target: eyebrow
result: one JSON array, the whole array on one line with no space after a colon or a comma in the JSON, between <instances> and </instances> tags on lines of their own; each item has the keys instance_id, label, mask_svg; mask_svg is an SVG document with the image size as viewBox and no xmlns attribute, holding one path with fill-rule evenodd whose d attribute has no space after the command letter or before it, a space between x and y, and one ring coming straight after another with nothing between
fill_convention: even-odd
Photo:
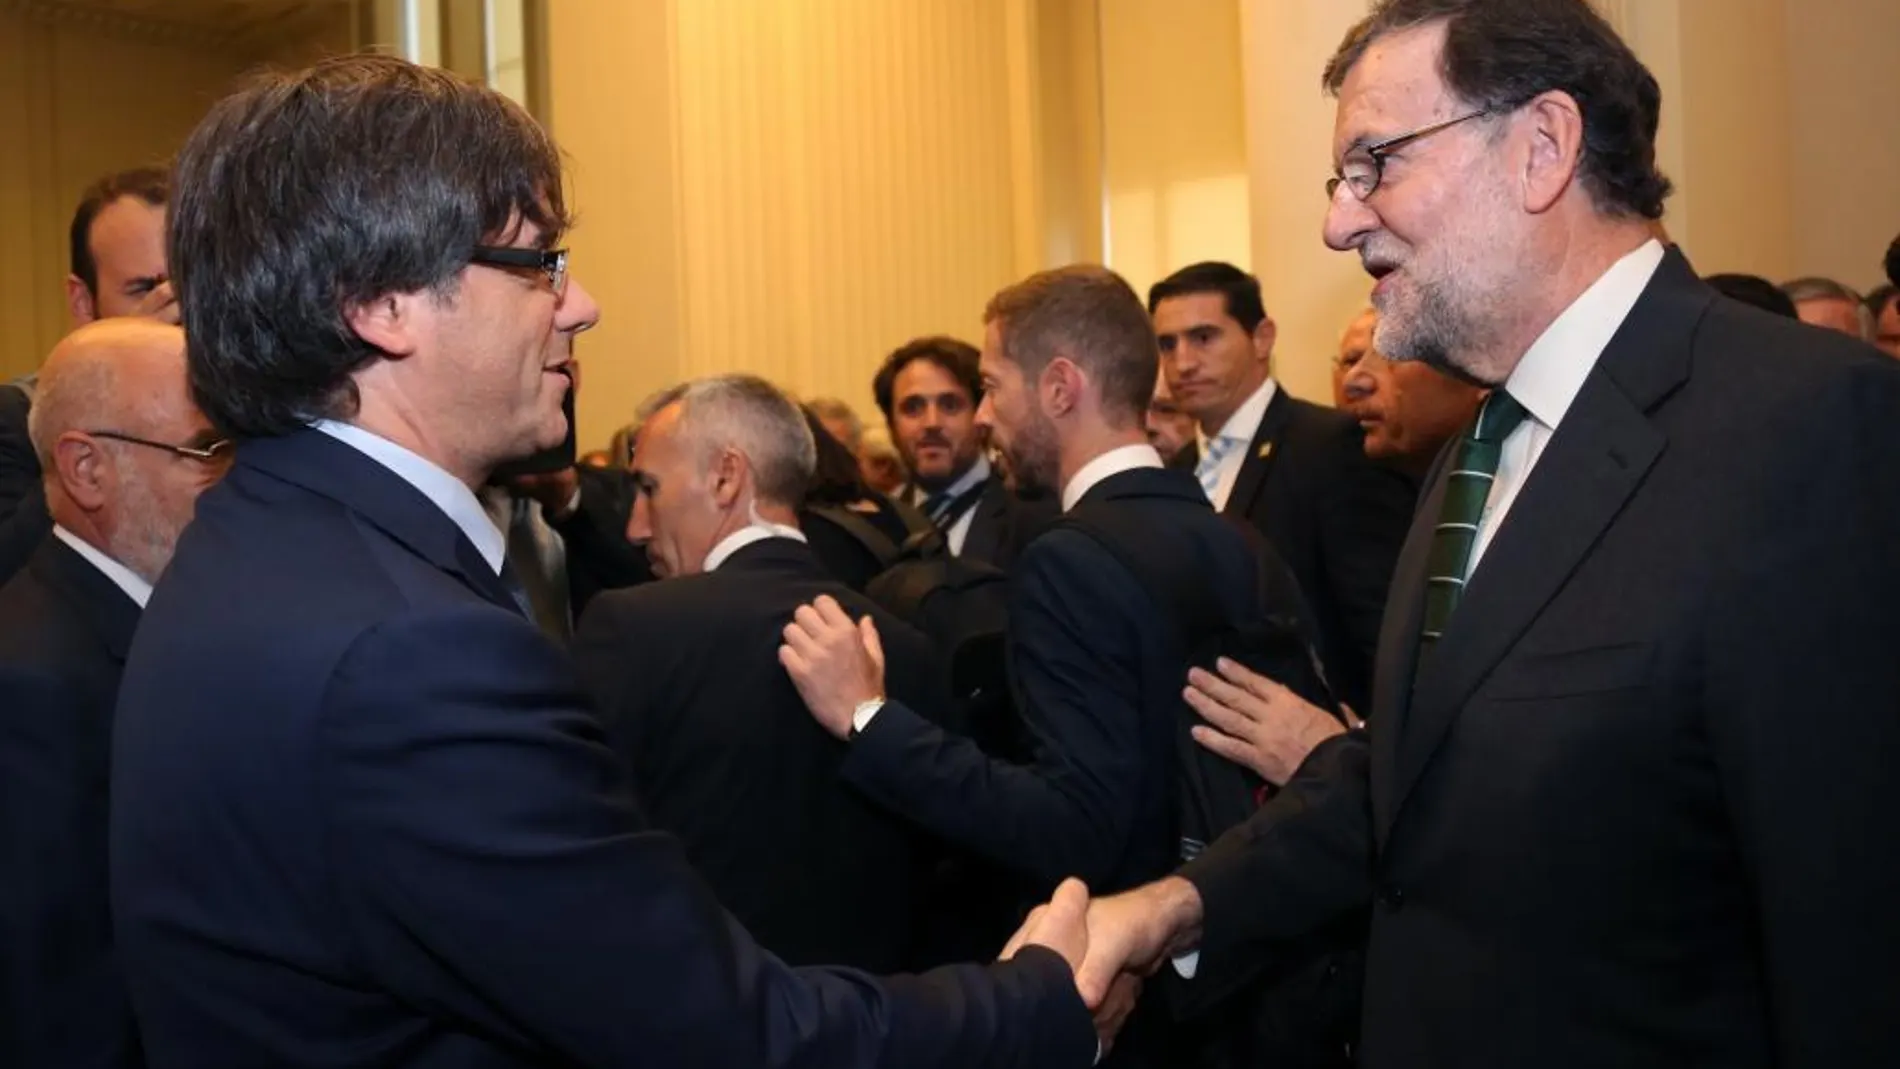
<instances>
[{"instance_id":1,"label":"eyebrow","mask_svg":"<svg viewBox=\"0 0 1900 1069\"><path fill-rule=\"evenodd\" d=\"M168 281L168 275L164 274L139 276L128 279L122 288L123 292L130 293L138 290L149 291Z\"/></svg>"}]
</instances>

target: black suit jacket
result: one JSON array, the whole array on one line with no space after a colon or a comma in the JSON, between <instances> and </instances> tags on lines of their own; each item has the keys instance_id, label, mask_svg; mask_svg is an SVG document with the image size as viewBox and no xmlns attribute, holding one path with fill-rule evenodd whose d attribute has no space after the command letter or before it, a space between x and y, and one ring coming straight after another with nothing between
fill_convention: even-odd
<instances>
[{"instance_id":1,"label":"black suit jacket","mask_svg":"<svg viewBox=\"0 0 1900 1069\"><path fill-rule=\"evenodd\" d=\"M971 741L948 734L899 703L888 704L852 744L843 772L852 783L922 825L1024 875L1033 894L1046 895L1065 875L1081 876L1095 893L1109 893L1150 879L1172 868L1178 849L1173 820L1173 728L1185 679L1186 650L1134 576L1093 537L1058 524L1033 541L1010 573L1008 646L1012 690L1032 743L1033 762L1017 766L987 756ZM1144 468L1113 475L1090 490L1083 500L1139 512L1139 521L1178 532L1180 552L1200 558L1209 574L1231 577L1217 585L1237 615L1249 608L1256 594L1253 554L1241 534L1213 512L1191 475Z\"/></svg>"},{"instance_id":2,"label":"black suit jacket","mask_svg":"<svg viewBox=\"0 0 1900 1069\"><path fill-rule=\"evenodd\" d=\"M23 570L0 589L0 975L0 1063L12 1069L101 1069L142 1065L137 1035L117 959L107 905L107 785L112 713L123 665L140 613L135 602L74 550L48 534Z\"/></svg>"},{"instance_id":3,"label":"black suit jacket","mask_svg":"<svg viewBox=\"0 0 1900 1069\"><path fill-rule=\"evenodd\" d=\"M28 434L29 398L25 392L9 384L0 384L0 585L4 583L23 567L36 548L51 531L51 522L46 509L42 482L42 470Z\"/></svg>"},{"instance_id":4,"label":"black suit jacket","mask_svg":"<svg viewBox=\"0 0 1900 1069\"><path fill-rule=\"evenodd\" d=\"M889 692L921 709L941 706L943 682L927 639L827 574L808 545L775 537L739 549L715 571L606 594L596 601L577 634L573 650L583 683L596 700L611 743L633 774L636 798L654 825L679 837L688 860L722 902L762 945L791 964L835 963L888 972L905 966L911 940L918 850L908 826L842 783L837 774L847 746L816 724L778 660L784 629L799 606L829 594L855 616L872 615L880 630Z\"/></svg>"},{"instance_id":5,"label":"black suit jacket","mask_svg":"<svg viewBox=\"0 0 1900 1069\"><path fill-rule=\"evenodd\" d=\"M1490 544L1444 637L1421 661L1417 644L1430 530L1444 498L1444 466L1434 473L1400 563L1382 640L1371 734L1318 747L1283 798L1187 868L1206 904L1205 958L1217 974L1358 903L1373 900L1361 1060L1370 1067L1820 1066L1900 1064L1900 855L1887 814L1900 755L1900 495L1900 368L1856 341L1721 300L1671 252L1586 381Z\"/></svg>"},{"instance_id":6,"label":"black suit jacket","mask_svg":"<svg viewBox=\"0 0 1900 1069\"><path fill-rule=\"evenodd\" d=\"M1007 571L1022 554L1026 546L1060 515L1059 502L1047 494L1019 495L1009 491L1000 473L993 473L986 482L982 494L975 505L972 520L959 556L984 562Z\"/></svg>"},{"instance_id":7,"label":"black suit jacket","mask_svg":"<svg viewBox=\"0 0 1900 1069\"><path fill-rule=\"evenodd\" d=\"M1343 413L1290 396L1283 387L1277 389L1246 452L1223 513L1247 520L1271 542L1299 582L1319 633L1321 654L1335 693L1363 714L1370 707L1372 671L1380 624L1395 562L1413 515L1417 491L1401 473L1367 459L1363 451L1363 435L1357 423ZM1191 472L1198 461L1198 449L1192 444L1176 458L1175 465Z\"/></svg>"},{"instance_id":8,"label":"black suit jacket","mask_svg":"<svg viewBox=\"0 0 1900 1069\"><path fill-rule=\"evenodd\" d=\"M144 619L126 668L114 740L111 897L124 966L150 1063L158 1067L340 1066L431 1067L676 1064L715 1066L1087 1066L1094 1032L1062 960L1041 948L1008 963L885 980L845 970L792 970L754 944L689 867L676 840L645 825L564 652L537 632L460 529L420 492L361 453L314 430L246 443L228 476L204 495Z\"/></svg>"},{"instance_id":9,"label":"black suit jacket","mask_svg":"<svg viewBox=\"0 0 1900 1069\"><path fill-rule=\"evenodd\" d=\"M654 580L651 564L643 548L627 541L626 533L636 491L628 471L580 466L576 468L581 494L579 507L563 520L550 522L550 526L561 538L565 550L571 614L577 622L592 599L601 592L638 585Z\"/></svg>"}]
</instances>

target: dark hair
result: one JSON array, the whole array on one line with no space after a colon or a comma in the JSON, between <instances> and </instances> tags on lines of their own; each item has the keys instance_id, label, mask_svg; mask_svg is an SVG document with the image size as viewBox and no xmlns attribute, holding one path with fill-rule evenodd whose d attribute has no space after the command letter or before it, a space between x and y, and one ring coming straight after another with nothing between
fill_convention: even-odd
<instances>
[{"instance_id":1,"label":"dark hair","mask_svg":"<svg viewBox=\"0 0 1900 1069\"><path fill-rule=\"evenodd\" d=\"M958 339L946 336L929 336L911 340L890 354L877 372L873 384L875 399L888 423L893 413L895 380L905 367L918 360L928 360L953 377L969 394L973 406L981 402L982 392L978 368L980 353L975 347Z\"/></svg>"},{"instance_id":2,"label":"dark hair","mask_svg":"<svg viewBox=\"0 0 1900 1069\"><path fill-rule=\"evenodd\" d=\"M1154 285L1149 290L1147 310L1151 316L1162 300L1175 297L1205 293L1219 293L1224 296L1227 313L1250 335L1266 317L1259 280L1235 266L1224 262L1201 262L1180 269Z\"/></svg>"},{"instance_id":3,"label":"dark hair","mask_svg":"<svg viewBox=\"0 0 1900 1069\"><path fill-rule=\"evenodd\" d=\"M1098 265L1078 264L1036 274L994 295L985 310L984 323L997 325L1004 355L1020 366L1031 381L1054 359L1063 355L1085 369L1099 386L1109 422L1141 420L1153 396L1160 361L1151 322L1136 293L1120 275Z\"/></svg>"},{"instance_id":4,"label":"dark hair","mask_svg":"<svg viewBox=\"0 0 1900 1069\"><path fill-rule=\"evenodd\" d=\"M1897 236L1886 252L1884 260L1884 270L1891 285L1900 288L1900 236Z\"/></svg>"},{"instance_id":5,"label":"dark hair","mask_svg":"<svg viewBox=\"0 0 1900 1069\"><path fill-rule=\"evenodd\" d=\"M1728 273L1708 276L1703 280L1731 299L1791 318L1799 319L1795 302L1779 288L1765 278L1748 274Z\"/></svg>"},{"instance_id":6,"label":"dark hair","mask_svg":"<svg viewBox=\"0 0 1900 1069\"><path fill-rule=\"evenodd\" d=\"M1900 286L1890 283L1877 287L1865 297L1865 307L1877 319L1891 302L1900 294Z\"/></svg>"},{"instance_id":7,"label":"dark hair","mask_svg":"<svg viewBox=\"0 0 1900 1069\"><path fill-rule=\"evenodd\" d=\"M280 435L322 416L348 418L359 403L351 375L383 354L351 329L347 310L386 295L427 290L449 300L476 243L509 239L516 224L536 226L542 245L552 245L566 226L558 151L544 130L506 97L446 73L384 55L332 57L302 71L266 74L214 106L179 152L168 238L169 261L186 332L191 390L204 413L225 434L244 437Z\"/></svg>"},{"instance_id":8,"label":"dark hair","mask_svg":"<svg viewBox=\"0 0 1900 1069\"><path fill-rule=\"evenodd\" d=\"M809 404L802 408L816 446L816 465L804 496L805 504L850 505L869 498L872 491L863 480L857 459L850 449L829 432Z\"/></svg>"},{"instance_id":9,"label":"dark hair","mask_svg":"<svg viewBox=\"0 0 1900 1069\"><path fill-rule=\"evenodd\" d=\"M1584 141L1579 171L1600 212L1659 220L1672 183L1657 169L1655 146L1661 106L1661 91L1654 77L1604 19L1583 0L1381 0L1369 16L1350 31L1324 70L1324 87L1336 96L1350 71L1373 42L1385 35L1443 20L1447 28L1439 71L1447 87L1467 104L1495 115L1515 110L1545 92L1562 91L1574 98L1582 114Z\"/></svg>"},{"instance_id":10,"label":"dark hair","mask_svg":"<svg viewBox=\"0 0 1900 1069\"><path fill-rule=\"evenodd\" d=\"M97 180L83 192L69 227L70 272L81 280L90 294L97 296L97 266L91 247L92 226L98 214L121 198L133 196L154 208L168 203L170 192L169 176L162 167L143 166L110 174Z\"/></svg>"}]
</instances>

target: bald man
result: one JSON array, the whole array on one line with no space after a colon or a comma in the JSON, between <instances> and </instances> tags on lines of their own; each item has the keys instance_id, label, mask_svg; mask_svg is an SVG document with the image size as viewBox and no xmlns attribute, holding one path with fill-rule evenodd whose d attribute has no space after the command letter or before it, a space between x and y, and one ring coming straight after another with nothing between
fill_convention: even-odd
<instances>
[{"instance_id":1,"label":"bald man","mask_svg":"<svg viewBox=\"0 0 1900 1069\"><path fill-rule=\"evenodd\" d=\"M98 320L63 339L43 366L29 426L53 526L25 565L0 591L0 1064L12 1069L124 1067L142 1064L132 1018L114 961L106 888L107 763L112 718L123 662L144 604L192 513L197 494L223 473L231 448L218 438L188 397L182 330L151 318Z\"/></svg>"},{"instance_id":2,"label":"bald man","mask_svg":"<svg viewBox=\"0 0 1900 1069\"><path fill-rule=\"evenodd\" d=\"M156 167L140 167L103 176L84 191L69 226L70 272L65 281L67 303L73 328L112 317L146 316L176 324L180 314L170 286L164 243L164 228L170 192L168 172ZM36 386L32 375L0 384L0 585L6 582L25 562L50 526L40 488L42 473L29 439L27 421Z\"/></svg>"}]
</instances>

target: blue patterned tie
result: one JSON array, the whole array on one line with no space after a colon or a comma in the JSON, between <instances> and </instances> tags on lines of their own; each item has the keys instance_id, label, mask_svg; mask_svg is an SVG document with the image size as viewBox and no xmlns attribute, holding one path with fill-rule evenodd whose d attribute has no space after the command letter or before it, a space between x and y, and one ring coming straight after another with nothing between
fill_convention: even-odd
<instances>
[{"instance_id":1,"label":"blue patterned tie","mask_svg":"<svg viewBox=\"0 0 1900 1069\"><path fill-rule=\"evenodd\" d=\"M1241 443L1240 439L1224 436L1208 439L1206 449L1196 465L1195 474L1210 502L1214 502L1220 481L1222 463Z\"/></svg>"},{"instance_id":2,"label":"blue patterned tie","mask_svg":"<svg viewBox=\"0 0 1900 1069\"><path fill-rule=\"evenodd\" d=\"M1526 418L1527 412L1517 400L1500 388L1488 397L1471 432L1463 439L1447 482L1443 505L1430 547L1421 640L1427 647L1441 637L1463 594L1484 508L1494 482L1503 441Z\"/></svg>"}]
</instances>

